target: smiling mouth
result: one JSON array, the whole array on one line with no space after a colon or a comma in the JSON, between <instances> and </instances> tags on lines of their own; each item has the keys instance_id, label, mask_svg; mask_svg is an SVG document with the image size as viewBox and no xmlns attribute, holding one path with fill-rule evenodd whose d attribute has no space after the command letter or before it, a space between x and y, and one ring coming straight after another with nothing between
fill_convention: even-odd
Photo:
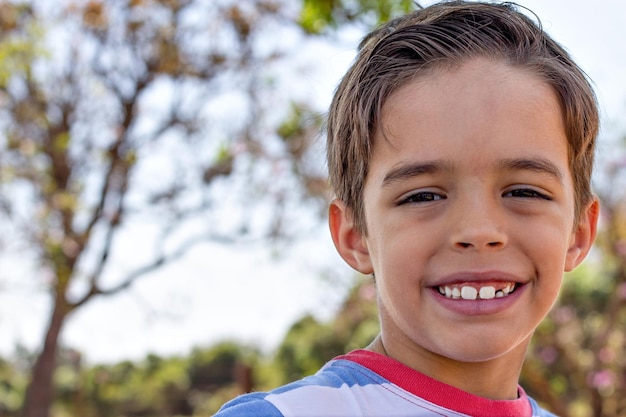
<instances>
[{"instance_id":1,"label":"smiling mouth","mask_svg":"<svg viewBox=\"0 0 626 417\"><path fill-rule=\"evenodd\" d=\"M450 299L475 300L489 300L497 298L503 298L513 294L520 284L513 282L503 282L496 285L482 285L474 284L472 285L464 284L444 285L435 287L438 292L446 298Z\"/></svg>"}]
</instances>

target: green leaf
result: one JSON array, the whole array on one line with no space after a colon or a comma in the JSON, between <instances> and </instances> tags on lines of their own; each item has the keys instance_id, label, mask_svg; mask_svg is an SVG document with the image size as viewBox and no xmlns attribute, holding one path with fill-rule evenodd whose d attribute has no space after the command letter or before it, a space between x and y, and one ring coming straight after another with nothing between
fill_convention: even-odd
<instances>
[{"instance_id":1,"label":"green leaf","mask_svg":"<svg viewBox=\"0 0 626 417\"><path fill-rule=\"evenodd\" d=\"M325 30L329 26L335 26L335 21L333 17L333 10L336 6L334 0L304 0L299 22L301 26L307 33L314 34L318 34Z\"/></svg>"}]
</instances>

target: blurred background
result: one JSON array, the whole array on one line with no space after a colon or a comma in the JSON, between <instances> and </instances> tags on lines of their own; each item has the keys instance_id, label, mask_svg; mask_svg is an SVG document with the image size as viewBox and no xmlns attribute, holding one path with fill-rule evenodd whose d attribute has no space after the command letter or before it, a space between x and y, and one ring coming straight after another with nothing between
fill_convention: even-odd
<instances>
[{"instance_id":1,"label":"blurred background","mask_svg":"<svg viewBox=\"0 0 626 417\"><path fill-rule=\"evenodd\" d=\"M268 389L314 372L333 356L367 345L378 330L372 283L349 269L335 253L327 231L325 210L329 198L324 162L323 119L334 88L353 59L361 36L381 22L416 7L409 0L167 0L55 1L0 1L0 417L207 416L239 393ZM567 276L559 303L538 330L520 381L532 397L563 417L626 416L626 178L626 4L620 1L522 0L518 3L538 14L546 31L562 42L595 83L603 115L594 187L602 202L601 233L586 263Z\"/></svg>"}]
</instances>

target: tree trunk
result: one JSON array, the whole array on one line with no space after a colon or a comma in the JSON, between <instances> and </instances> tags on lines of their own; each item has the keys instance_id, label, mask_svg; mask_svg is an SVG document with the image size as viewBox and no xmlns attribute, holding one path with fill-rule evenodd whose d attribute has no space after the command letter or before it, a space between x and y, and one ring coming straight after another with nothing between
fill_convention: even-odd
<instances>
[{"instance_id":1,"label":"tree trunk","mask_svg":"<svg viewBox=\"0 0 626 417\"><path fill-rule=\"evenodd\" d=\"M59 336L68 314L69 310L62 301L55 300L53 313L47 330L43 347L32 369L31 375L31 379L27 388L22 413L23 417L49 417L50 409L54 399L53 375L56 367L58 343Z\"/></svg>"}]
</instances>

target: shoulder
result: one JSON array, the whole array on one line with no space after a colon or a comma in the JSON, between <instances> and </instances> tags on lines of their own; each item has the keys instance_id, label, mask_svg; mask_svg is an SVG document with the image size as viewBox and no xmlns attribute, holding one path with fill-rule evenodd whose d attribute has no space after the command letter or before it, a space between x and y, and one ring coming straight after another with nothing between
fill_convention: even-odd
<instances>
[{"instance_id":1,"label":"shoulder","mask_svg":"<svg viewBox=\"0 0 626 417\"><path fill-rule=\"evenodd\" d=\"M265 393L253 393L240 396L225 404L213 417L244 417L255 416L278 417L283 417L283 414L270 402L264 399L268 395Z\"/></svg>"},{"instance_id":2,"label":"shoulder","mask_svg":"<svg viewBox=\"0 0 626 417\"><path fill-rule=\"evenodd\" d=\"M532 408L532 417L559 417L554 414L543 409L537 404L535 400L529 397L528 398Z\"/></svg>"},{"instance_id":3,"label":"shoulder","mask_svg":"<svg viewBox=\"0 0 626 417\"><path fill-rule=\"evenodd\" d=\"M384 382L380 377L357 364L350 361L336 358L330 362L316 374L280 387L269 392L245 394L225 404L214 417L222 417L258 416L277 417L305 416L309 417L338 416L357 416L362 414L358 397L364 394L363 387L371 387L365 391L372 395L372 388Z\"/></svg>"}]
</instances>

